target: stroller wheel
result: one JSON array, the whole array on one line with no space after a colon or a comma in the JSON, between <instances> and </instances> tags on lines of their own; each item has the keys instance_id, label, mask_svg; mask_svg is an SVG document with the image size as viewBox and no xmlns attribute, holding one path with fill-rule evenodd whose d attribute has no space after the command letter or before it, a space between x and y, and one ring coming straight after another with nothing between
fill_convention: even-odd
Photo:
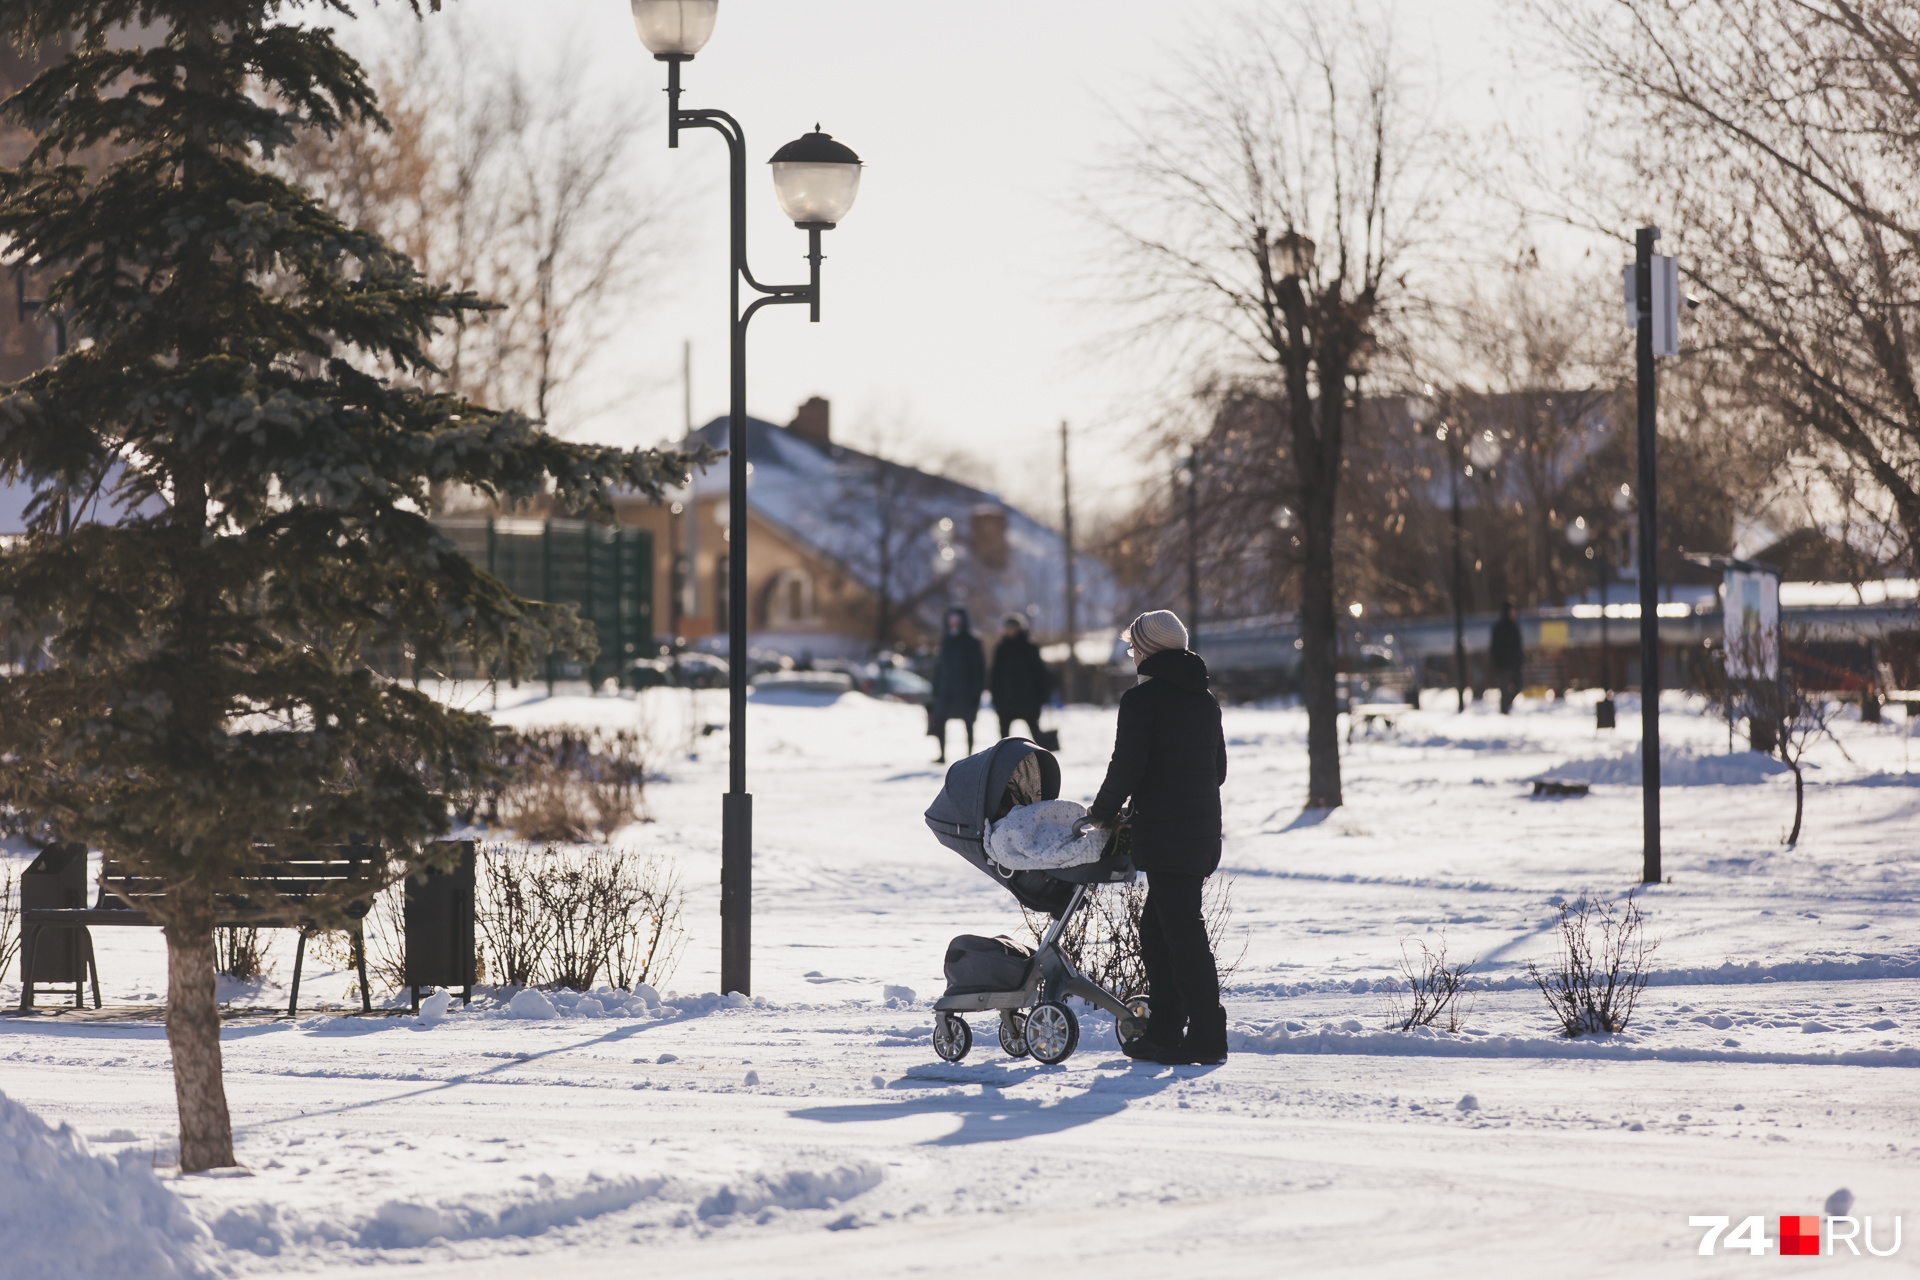
<instances>
[{"instance_id":1,"label":"stroller wheel","mask_svg":"<svg viewBox=\"0 0 1920 1280\"><path fill-rule=\"evenodd\" d=\"M1150 996L1145 993L1135 993L1123 1001L1129 1011L1128 1015L1117 1018L1115 1023L1116 1037L1122 1047L1132 1043L1145 1035L1151 1012Z\"/></svg>"},{"instance_id":2,"label":"stroller wheel","mask_svg":"<svg viewBox=\"0 0 1920 1280\"><path fill-rule=\"evenodd\" d=\"M1058 1064L1071 1055L1077 1046L1079 1030L1074 1013L1063 1003L1048 1001L1037 1004L1027 1017L1025 1027L1027 1047L1034 1059L1049 1065Z\"/></svg>"},{"instance_id":3,"label":"stroller wheel","mask_svg":"<svg viewBox=\"0 0 1920 1280\"><path fill-rule=\"evenodd\" d=\"M1029 1051L1026 1039L1026 1015L1018 1011L1007 1010L1002 1013L999 1029L999 1040L1004 1051L1011 1057L1020 1058L1027 1056Z\"/></svg>"},{"instance_id":4,"label":"stroller wheel","mask_svg":"<svg viewBox=\"0 0 1920 1280\"><path fill-rule=\"evenodd\" d=\"M972 1034L969 1024L962 1018L952 1012L942 1012L936 1015L933 1032L933 1047L940 1058L949 1062L958 1062L966 1056L972 1046Z\"/></svg>"}]
</instances>

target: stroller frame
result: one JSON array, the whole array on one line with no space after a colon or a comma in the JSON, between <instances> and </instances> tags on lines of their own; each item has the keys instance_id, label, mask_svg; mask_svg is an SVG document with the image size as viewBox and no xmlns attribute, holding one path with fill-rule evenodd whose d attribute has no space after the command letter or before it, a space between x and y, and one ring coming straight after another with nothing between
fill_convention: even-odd
<instances>
[{"instance_id":1,"label":"stroller frame","mask_svg":"<svg viewBox=\"0 0 1920 1280\"><path fill-rule=\"evenodd\" d=\"M1013 803L1032 803L1059 797L1059 765L1050 752L1025 739L1008 738L950 768L945 786L925 818L939 840L1001 883L1028 909L1046 911L1054 917L1028 962L1021 985L1006 989L945 994L934 1003L936 1052L952 1062L964 1057L971 1044L971 1031L958 1013L999 1010L1001 1045L1016 1057L1030 1052L1041 1062L1056 1063L1069 1056L1078 1042L1077 1018L1063 1002L1069 994L1113 1015L1118 1039L1124 1045L1144 1034L1150 1002L1144 994L1115 995L1088 978L1061 949L1059 941L1095 883L1132 883L1136 871L1117 834L1096 862L1039 871L1013 871L999 865L985 851L986 818ZM1028 1022L1042 1016L1054 1033L1029 1045ZM1030 756L1039 768L1020 772L1026 784L1016 784L1016 772ZM1059 889L1072 885L1065 903L1058 902Z\"/></svg>"}]
</instances>

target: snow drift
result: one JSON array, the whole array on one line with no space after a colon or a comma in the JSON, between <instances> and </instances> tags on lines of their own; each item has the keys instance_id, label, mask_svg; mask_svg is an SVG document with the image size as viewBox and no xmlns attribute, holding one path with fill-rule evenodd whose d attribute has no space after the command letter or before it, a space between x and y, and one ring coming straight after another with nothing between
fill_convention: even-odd
<instances>
[{"instance_id":1,"label":"snow drift","mask_svg":"<svg viewBox=\"0 0 1920 1280\"><path fill-rule=\"evenodd\" d=\"M1788 765L1760 752L1748 751L1725 754L1699 754L1684 747L1662 748L1660 755L1662 786L1754 785L1788 771ZM1608 785L1638 786L1641 782L1642 758L1638 745L1622 755L1568 761L1532 779Z\"/></svg>"},{"instance_id":2,"label":"snow drift","mask_svg":"<svg viewBox=\"0 0 1920 1280\"><path fill-rule=\"evenodd\" d=\"M0 1093L0 1240L5 1242L4 1273L12 1280L157 1280L216 1276L208 1261L209 1233L152 1171L146 1152L128 1151L116 1158L93 1155L82 1138L65 1125L53 1129L27 1108Z\"/></svg>"}]
</instances>

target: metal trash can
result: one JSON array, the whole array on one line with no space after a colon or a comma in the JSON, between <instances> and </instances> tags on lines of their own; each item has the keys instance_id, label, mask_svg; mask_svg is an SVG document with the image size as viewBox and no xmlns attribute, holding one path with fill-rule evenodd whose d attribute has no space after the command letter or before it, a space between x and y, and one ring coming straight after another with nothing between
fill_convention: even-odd
<instances>
[{"instance_id":1,"label":"metal trash can","mask_svg":"<svg viewBox=\"0 0 1920 1280\"><path fill-rule=\"evenodd\" d=\"M423 878L409 878L404 889L405 975L411 994L411 1008L417 1013L422 990L436 987L461 988L463 1003L470 1003L476 968L475 920L476 916L476 853L473 841L447 842L458 846L460 859L452 871L426 871Z\"/></svg>"},{"instance_id":2,"label":"metal trash can","mask_svg":"<svg viewBox=\"0 0 1920 1280\"><path fill-rule=\"evenodd\" d=\"M31 1007L31 997L38 988L72 986L74 1007L84 1007L83 986L90 975L95 1009L100 1007L99 984L89 929L76 925L34 925L26 921L28 911L86 909L88 850L81 842L56 842L45 847L20 877L19 902L22 922L21 977L25 1007Z\"/></svg>"}]
</instances>

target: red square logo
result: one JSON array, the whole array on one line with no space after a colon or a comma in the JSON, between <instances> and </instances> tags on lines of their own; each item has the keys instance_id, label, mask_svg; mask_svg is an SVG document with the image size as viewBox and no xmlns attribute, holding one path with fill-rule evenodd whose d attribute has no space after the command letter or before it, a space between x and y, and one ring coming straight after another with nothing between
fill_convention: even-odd
<instances>
[{"instance_id":1,"label":"red square logo","mask_svg":"<svg viewBox=\"0 0 1920 1280\"><path fill-rule=\"evenodd\" d=\"M1820 1242L1820 1218L1816 1215L1803 1216L1783 1216L1779 1218L1780 1255L1818 1255Z\"/></svg>"}]
</instances>

